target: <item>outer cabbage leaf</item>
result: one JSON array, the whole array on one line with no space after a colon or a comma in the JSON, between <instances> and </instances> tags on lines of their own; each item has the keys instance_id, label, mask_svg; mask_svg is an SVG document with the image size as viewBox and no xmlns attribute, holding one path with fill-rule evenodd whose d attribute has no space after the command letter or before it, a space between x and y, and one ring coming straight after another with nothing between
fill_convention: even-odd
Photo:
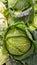
<instances>
[{"instance_id":1,"label":"outer cabbage leaf","mask_svg":"<svg viewBox=\"0 0 37 65\"><path fill-rule=\"evenodd\" d=\"M2 49L2 46L0 46L0 65L1 65L7 62L8 58L9 58L8 55L9 54L4 54L2 51L3 47Z\"/></svg>"},{"instance_id":2,"label":"outer cabbage leaf","mask_svg":"<svg viewBox=\"0 0 37 65\"><path fill-rule=\"evenodd\" d=\"M10 0L12 1L8 0L8 5L9 9L10 7L15 10L23 10L28 8L28 6L29 8L32 3L32 0L26 1L28 0Z\"/></svg>"},{"instance_id":3,"label":"outer cabbage leaf","mask_svg":"<svg viewBox=\"0 0 37 65\"><path fill-rule=\"evenodd\" d=\"M6 7L3 2L0 1L0 13L3 13L6 9Z\"/></svg>"}]
</instances>

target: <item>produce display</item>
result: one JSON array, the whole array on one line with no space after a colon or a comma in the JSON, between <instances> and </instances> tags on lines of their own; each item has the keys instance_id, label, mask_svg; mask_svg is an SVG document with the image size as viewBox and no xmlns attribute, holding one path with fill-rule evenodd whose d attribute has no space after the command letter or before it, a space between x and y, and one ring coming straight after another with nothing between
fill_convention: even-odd
<instances>
[{"instance_id":1,"label":"produce display","mask_svg":"<svg viewBox=\"0 0 37 65\"><path fill-rule=\"evenodd\" d=\"M37 62L36 63L35 60L37 61L37 4L37 0L0 0L0 65L37 65Z\"/></svg>"}]
</instances>

